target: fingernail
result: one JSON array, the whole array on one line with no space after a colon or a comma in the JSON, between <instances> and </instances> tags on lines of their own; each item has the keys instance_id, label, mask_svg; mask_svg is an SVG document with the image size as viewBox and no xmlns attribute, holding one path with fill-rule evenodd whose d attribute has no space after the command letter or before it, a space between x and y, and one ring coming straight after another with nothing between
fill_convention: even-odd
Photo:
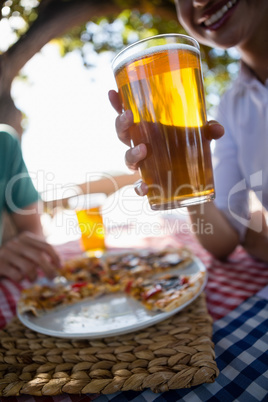
<instances>
[{"instance_id":1,"label":"fingernail","mask_svg":"<svg viewBox=\"0 0 268 402\"><path fill-rule=\"evenodd\" d=\"M130 112L131 111L127 110L123 112L121 116L121 119L124 121L128 121L130 116L129 117Z\"/></svg>"},{"instance_id":2,"label":"fingernail","mask_svg":"<svg viewBox=\"0 0 268 402\"><path fill-rule=\"evenodd\" d=\"M133 155L139 155L140 153L140 145L137 146L133 148L132 147L132 151Z\"/></svg>"},{"instance_id":3,"label":"fingernail","mask_svg":"<svg viewBox=\"0 0 268 402\"><path fill-rule=\"evenodd\" d=\"M208 125L211 126L218 126L224 128L220 123L213 121L208 122Z\"/></svg>"},{"instance_id":4,"label":"fingernail","mask_svg":"<svg viewBox=\"0 0 268 402\"><path fill-rule=\"evenodd\" d=\"M142 190L142 181L140 180L136 182L135 185L135 190L138 195L143 195Z\"/></svg>"}]
</instances>

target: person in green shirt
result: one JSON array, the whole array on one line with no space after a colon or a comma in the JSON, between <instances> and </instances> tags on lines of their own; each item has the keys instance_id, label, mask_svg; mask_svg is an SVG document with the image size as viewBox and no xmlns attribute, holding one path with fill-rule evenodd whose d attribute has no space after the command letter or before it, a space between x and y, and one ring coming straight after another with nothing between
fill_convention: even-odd
<instances>
[{"instance_id":1,"label":"person in green shirt","mask_svg":"<svg viewBox=\"0 0 268 402\"><path fill-rule=\"evenodd\" d=\"M26 278L33 281L37 278L37 269L39 266L47 277L54 277L57 269L61 266L60 258L52 246L46 242L43 233L38 206L39 200L39 196L33 184L23 159L20 143L16 132L10 126L6 125L0 124L0 279L4 278L8 278L18 282ZM3 220L4 210L8 213L14 223L17 233L18 234L2 244Z\"/></svg>"}]
</instances>

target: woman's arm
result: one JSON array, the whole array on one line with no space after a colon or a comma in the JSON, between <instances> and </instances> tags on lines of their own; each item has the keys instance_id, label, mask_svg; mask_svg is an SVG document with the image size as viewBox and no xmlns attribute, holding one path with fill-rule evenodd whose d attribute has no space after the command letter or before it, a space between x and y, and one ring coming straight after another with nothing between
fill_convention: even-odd
<instances>
[{"instance_id":1,"label":"woman's arm","mask_svg":"<svg viewBox=\"0 0 268 402\"><path fill-rule=\"evenodd\" d=\"M193 232L203 247L217 258L222 259L226 258L239 244L239 233L233 228L225 217L212 201L202 204L188 207L188 210L192 225L191 226Z\"/></svg>"}]
</instances>

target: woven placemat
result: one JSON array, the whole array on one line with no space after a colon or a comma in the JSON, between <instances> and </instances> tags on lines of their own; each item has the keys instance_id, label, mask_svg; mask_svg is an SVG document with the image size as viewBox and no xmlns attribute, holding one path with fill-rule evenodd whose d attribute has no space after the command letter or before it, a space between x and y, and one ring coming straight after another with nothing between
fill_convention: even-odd
<instances>
[{"instance_id":1,"label":"woven placemat","mask_svg":"<svg viewBox=\"0 0 268 402\"><path fill-rule=\"evenodd\" d=\"M39 396L44 395L57 395L63 393L75 394L96 393L110 394L119 391L141 391L148 387L154 392L162 392L174 389L184 388L214 381L218 374L218 369L215 361L214 346L211 339L212 333L212 319L207 311L205 295L201 294L196 300L185 309L171 318L149 328L124 335L93 340L72 340L47 336L35 332L27 328L16 318L0 332L0 396L12 396L24 394Z\"/></svg>"}]
</instances>

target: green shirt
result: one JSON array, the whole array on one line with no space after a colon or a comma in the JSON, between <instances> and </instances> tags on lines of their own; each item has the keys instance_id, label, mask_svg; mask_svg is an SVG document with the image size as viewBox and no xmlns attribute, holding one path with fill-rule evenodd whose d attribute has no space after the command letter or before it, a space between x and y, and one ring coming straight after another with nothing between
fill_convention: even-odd
<instances>
[{"instance_id":1,"label":"green shirt","mask_svg":"<svg viewBox=\"0 0 268 402\"><path fill-rule=\"evenodd\" d=\"M0 124L0 245L2 238L2 221L3 211L6 210L9 214L14 212L19 213L19 210L35 202L39 199L38 193L33 184L23 159L20 143L16 132L9 126Z\"/></svg>"}]
</instances>

